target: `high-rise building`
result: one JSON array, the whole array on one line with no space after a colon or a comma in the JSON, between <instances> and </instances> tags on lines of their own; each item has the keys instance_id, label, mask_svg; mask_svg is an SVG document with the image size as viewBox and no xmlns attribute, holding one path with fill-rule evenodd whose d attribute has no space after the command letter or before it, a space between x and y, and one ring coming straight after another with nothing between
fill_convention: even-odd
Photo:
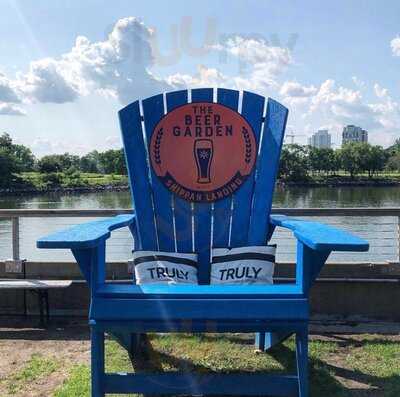
<instances>
[{"instance_id":1,"label":"high-rise building","mask_svg":"<svg viewBox=\"0 0 400 397\"><path fill-rule=\"evenodd\" d=\"M343 129L342 136L342 145L343 145L350 142L368 142L368 132L360 127L353 125L348 125Z\"/></svg>"},{"instance_id":2,"label":"high-rise building","mask_svg":"<svg viewBox=\"0 0 400 397\"><path fill-rule=\"evenodd\" d=\"M318 131L308 138L308 144L311 146L318 148L331 148L331 136L328 132L328 130L318 130Z\"/></svg>"}]
</instances>

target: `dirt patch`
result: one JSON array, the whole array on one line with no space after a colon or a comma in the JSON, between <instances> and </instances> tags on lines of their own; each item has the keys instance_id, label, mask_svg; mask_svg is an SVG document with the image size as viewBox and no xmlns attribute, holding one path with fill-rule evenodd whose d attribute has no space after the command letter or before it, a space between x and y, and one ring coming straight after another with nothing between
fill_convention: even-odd
<instances>
[{"instance_id":1,"label":"dirt patch","mask_svg":"<svg viewBox=\"0 0 400 397\"><path fill-rule=\"evenodd\" d=\"M16 320L12 319L13 327L9 326L11 319L0 321L0 396L27 396L31 397L42 396L49 396L67 378L70 368L77 364L89 363L90 355L89 329L86 321L58 322L52 324L46 329L32 327L32 321ZM40 377L24 385L14 378L28 365L34 354L54 361L58 369L45 377ZM12 385L20 383L17 394L9 392Z\"/></svg>"}]
</instances>

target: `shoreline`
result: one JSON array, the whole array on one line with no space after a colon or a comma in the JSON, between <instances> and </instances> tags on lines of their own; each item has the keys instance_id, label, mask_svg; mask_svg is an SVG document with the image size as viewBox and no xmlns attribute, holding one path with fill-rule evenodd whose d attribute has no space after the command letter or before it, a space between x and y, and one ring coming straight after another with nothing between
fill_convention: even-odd
<instances>
[{"instance_id":1,"label":"shoreline","mask_svg":"<svg viewBox=\"0 0 400 397\"><path fill-rule=\"evenodd\" d=\"M106 185L104 186L78 187L58 187L46 189L25 188L20 188L0 189L0 196L16 196L48 194L54 193L57 194L64 194L87 193L116 192L123 191L129 191L129 186L127 185L113 186L115 185Z\"/></svg>"},{"instance_id":2,"label":"shoreline","mask_svg":"<svg viewBox=\"0 0 400 397\"><path fill-rule=\"evenodd\" d=\"M129 185L105 185L103 186L77 187L55 187L46 189L26 188L20 188L0 189L0 196L25 196L32 195L49 194L53 193L58 194L94 193L109 192L129 191ZM278 180L275 185L282 188L289 187L306 187L310 188L327 187L381 187L400 186L400 181L396 180L378 180L380 179L367 180L361 179L363 180L343 180L321 181L301 181L297 182L291 181L284 181Z\"/></svg>"},{"instance_id":3,"label":"shoreline","mask_svg":"<svg viewBox=\"0 0 400 397\"><path fill-rule=\"evenodd\" d=\"M277 180L277 186L286 187L316 187L379 187L400 186L400 181L394 180L353 180L355 181L347 180L319 181L303 181L295 182L291 181L287 182Z\"/></svg>"}]
</instances>

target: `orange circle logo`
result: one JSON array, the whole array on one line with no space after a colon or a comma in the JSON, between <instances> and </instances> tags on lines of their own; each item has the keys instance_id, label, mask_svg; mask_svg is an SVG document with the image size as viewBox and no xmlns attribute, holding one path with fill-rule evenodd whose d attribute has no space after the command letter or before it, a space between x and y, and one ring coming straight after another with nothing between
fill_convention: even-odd
<instances>
[{"instance_id":1,"label":"orange circle logo","mask_svg":"<svg viewBox=\"0 0 400 397\"><path fill-rule=\"evenodd\" d=\"M239 189L254 167L257 152L255 136L251 127L244 117L237 112L220 104L203 102L184 105L175 109L163 117L156 126L152 134L149 148L152 168L167 189L184 199L193 202L213 202L229 196Z\"/></svg>"}]
</instances>

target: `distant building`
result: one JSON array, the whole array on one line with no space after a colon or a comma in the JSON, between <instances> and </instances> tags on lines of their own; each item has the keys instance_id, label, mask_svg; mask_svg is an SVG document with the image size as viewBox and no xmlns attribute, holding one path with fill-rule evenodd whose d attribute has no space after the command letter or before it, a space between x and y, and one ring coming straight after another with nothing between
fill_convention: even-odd
<instances>
[{"instance_id":1,"label":"distant building","mask_svg":"<svg viewBox=\"0 0 400 397\"><path fill-rule=\"evenodd\" d=\"M360 127L353 125L348 125L343 129L342 136L342 145L343 145L350 142L368 142L368 132Z\"/></svg>"},{"instance_id":2,"label":"distant building","mask_svg":"<svg viewBox=\"0 0 400 397\"><path fill-rule=\"evenodd\" d=\"M319 130L310 137L308 139L308 144L313 147L320 148L331 148L331 136L328 132L328 130Z\"/></svg>"}]
</instances>

